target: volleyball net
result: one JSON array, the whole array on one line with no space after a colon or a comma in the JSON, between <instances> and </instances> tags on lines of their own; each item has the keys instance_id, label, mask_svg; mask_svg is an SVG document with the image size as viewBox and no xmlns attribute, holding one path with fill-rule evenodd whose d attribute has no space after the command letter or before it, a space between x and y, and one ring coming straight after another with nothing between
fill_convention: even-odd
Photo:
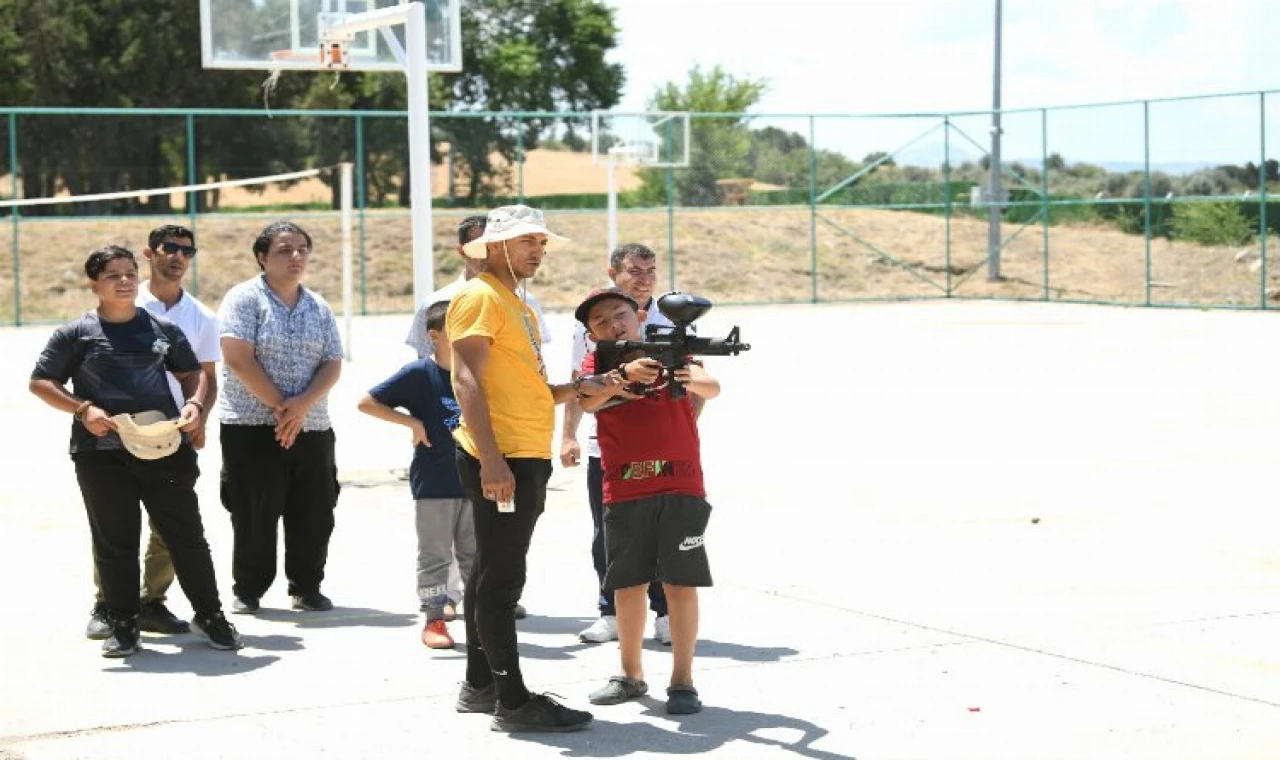
<instances>
[{"instance_id":1,"label":"volleyball net","mask_svg":"<svg viewBox=\"0 0 1280 760\"><path fill-rule=\"evenodd\" d=\"M158 188L73 194L60 187L46 197L0 199L0 224L0 255L11 259L9 267L0 267L0 323L60 322L84 310L89 297L83 288L83 263L89 252L106 244L122 245L138 255L144 279L147 275L141 253L153 228L173 224L191 229L198 250L185 284L189 291L214 310L228 288L259 273L251 244L265 225L283 219L295 222L310 234L314 243L305 284L328 299L341 316L346 357L351 359L351 320L354 309L354 212L352 164L346 164L268 175Z\"/></svg>"}]
</instances>

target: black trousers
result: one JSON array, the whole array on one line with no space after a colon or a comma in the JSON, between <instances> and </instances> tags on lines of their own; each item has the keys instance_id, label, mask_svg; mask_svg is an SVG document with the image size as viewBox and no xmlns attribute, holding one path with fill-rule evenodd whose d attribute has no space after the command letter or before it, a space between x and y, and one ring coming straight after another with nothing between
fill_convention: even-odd
<instances>
[{"instance_id":1,"label":"black trousers","mask_svg":"<svg viewBox=\"0 0 1280 760\"><path fill-rule=\"evenodd\" d=\"M592 546L592 556L600 591L598 602L598 608L601 616L616 616L613 592L604 590L604 582L607 566L605 536L603 517L604 508L603 497L603 470L601 457L588 457L587 479L588 491L593 527ZM656 581L649 584L648 593L651 609L657 616L667 616L668 606L662 584Z\"/></svg>"},{"instance_id":2,"label":"black trousers","mask_svg":"<svg viewBox=\"0 0 1280 760\"><path fill-rule=\"evenodd\" d=\"M290 594L304 594L318 591L323 579L339 490L335 459L335 436L332 430L302 432L289 450L276 443L274 426L222 425L220 432L223 461L220 492L222 503L231 515L234 537L233 560L233 592L239 598L259 600L271 586L277 573L277 528L283 517L285 554L284 568Z\"/></svg>"},{"instance_id":3,"label":"black trousers","mask_svg":"<svg viewBox=\"0 0 1280 760\"><path fill-rule=\"evenodd\" d=\"M197 615L210 616L222 610L213 565L203 527L194 486L199 474L196 452L185 442L173 455L155 460L141 460L122 450L94 451L71 455L90 524L95 562L105 603L114 617L127 618L136 616L139 610L138 580L141 519L140 503L147 511L152 525L168 546L180 585Z\"/></svg>"},{"instance_id":4,"label":"black trousers","mask_svg":"<svg viewBox=\"0 0 1280 760\"><path fill-rule=\"evenodd\" d=\"M465 590L467 660L466 681L479 688L496 681L499 699L508 708L518 707L530 697L521 674L515 624L515 607L521 596L527 577L527 555L535 526L545 507L546 488L553 468L549 459L515 458L505 459L515 478L515 512L498 513L496 504L482 496L479 461L459 447L456 455L461 483L466 497L471 501L476 538L475 560Z\"/></svg>"}]
</instances>

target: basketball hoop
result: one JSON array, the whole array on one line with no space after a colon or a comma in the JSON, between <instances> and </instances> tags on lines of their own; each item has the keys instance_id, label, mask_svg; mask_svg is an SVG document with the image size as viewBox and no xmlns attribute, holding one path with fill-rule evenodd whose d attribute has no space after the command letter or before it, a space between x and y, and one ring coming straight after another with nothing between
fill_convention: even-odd
<instances>
[{"instance_id":1,"label":"basketball hoop","mask_svg":"<svg viewBox=\"0 0 1280 760\"><path fill-rule=\"evenodd\" d=\"M639 165L656 162L658 158L658 145L653 142L636 142L620 144L610 147L607 152L610 160L632 165Z\"/></svg>"},{"instance_id":2,"label":"basketball hoop","mask_svg":"<svg viewBox=\"0 0 1280 760\"><path fill-rule=\"evenodd\" d=\"M350 47L344 42L321 43L318 48L318 53L290 49L273 51L270 55L271 61L283 64L290 64L287 68L297 68L297 64L306 64L306 68L311 68L318 62L321 68L325 70L348 70L351 64Z\"/></svg>"}]
</instances>

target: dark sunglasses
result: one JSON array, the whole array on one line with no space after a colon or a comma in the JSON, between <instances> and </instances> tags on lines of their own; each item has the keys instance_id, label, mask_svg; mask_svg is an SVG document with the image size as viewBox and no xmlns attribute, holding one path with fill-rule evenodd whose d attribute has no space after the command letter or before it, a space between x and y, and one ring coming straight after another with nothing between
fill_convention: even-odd
<instances>
[{"instance_id":1,"label":"dark sunglasses","mask_svg":"<svg viewBox=\"0 0 1280 760\"><path fill-rule=\"evenodd\" d=\"M187 258L192 258L197 254L198 250L195 246L178 244L178 243L168 241L161 243L160 248L164 253L172 255L180 253Z\"/></svg>"}]
</instances>

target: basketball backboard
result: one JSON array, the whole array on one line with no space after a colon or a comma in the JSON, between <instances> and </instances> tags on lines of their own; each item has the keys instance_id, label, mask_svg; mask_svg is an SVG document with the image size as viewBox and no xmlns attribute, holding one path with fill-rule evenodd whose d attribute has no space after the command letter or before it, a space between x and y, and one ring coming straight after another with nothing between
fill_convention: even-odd
<instances>
[{"instance_id":1,"label":"basketball backboard","mask_svg":"<svg viewBox=\"0 0 1280 760\"><path fill-rule=\"evenodd\" d=\"M620 113L597 111L592 114L592 142L593 160L598 163L610 162L655 167L687 167L689 163L690 133L690 120L688 112L660 112Z\"/></svg>"},{"instance_id":2,"label":"basketball backboard","mask_svg":"<svg viewBox=\"0 0 1280 760\"><path fill-rule=\"evenodd\" d=\"M409 0L200 0L203 64L205 68L283 70L320 70L325 68L320 47L320 28L325 19L340 19L342 14L353 14L383 9L405 4ZM461 48L460 0L412 0L424 4L427 24L428 71L456 72L461 70ZM391 28L357 32L348 46L349 65L342 67L356 71L403 71L401 57L396 54L405 48L404 27L399 25Z\"/></svg>"}]
</instances>

